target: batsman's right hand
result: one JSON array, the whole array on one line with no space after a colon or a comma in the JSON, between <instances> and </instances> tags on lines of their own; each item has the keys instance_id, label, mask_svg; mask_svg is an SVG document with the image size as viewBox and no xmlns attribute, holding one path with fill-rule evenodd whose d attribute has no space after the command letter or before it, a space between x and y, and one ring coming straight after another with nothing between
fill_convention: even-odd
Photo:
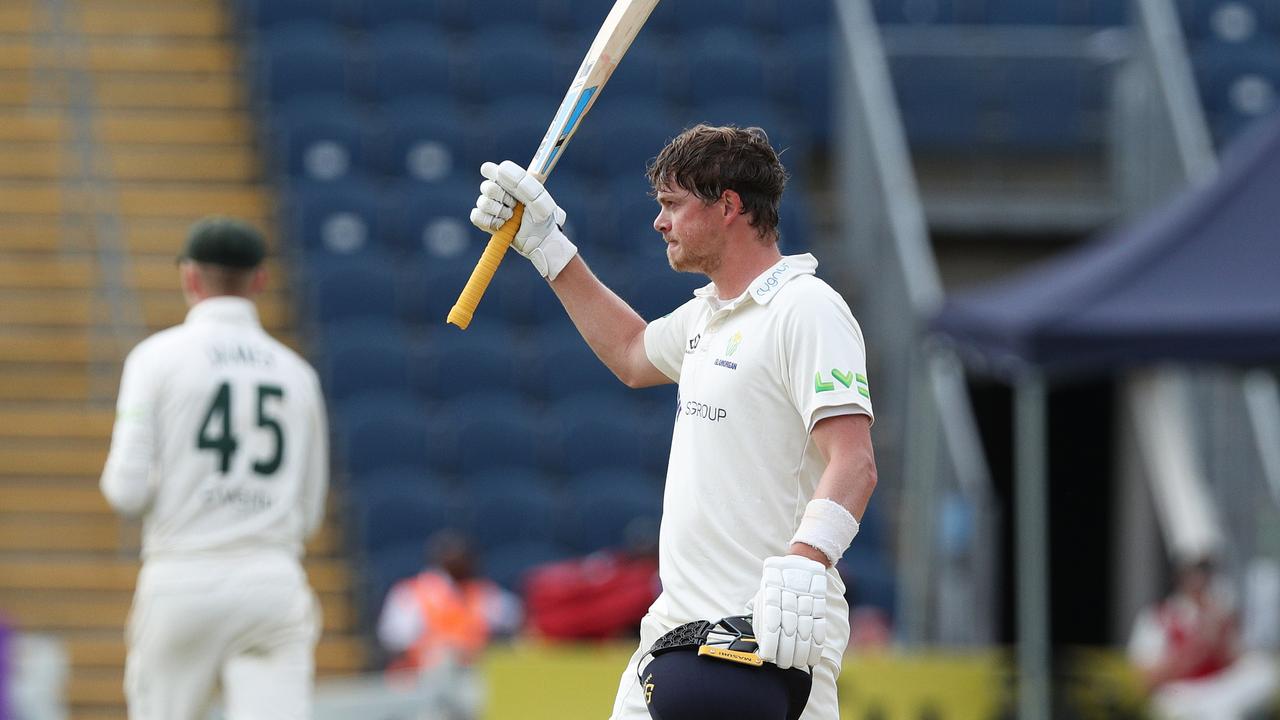
<instances>
[{"instance_id":1,"label":"batsman's right hand","mask_svg":"<svg viewBox=\"0 0 1280 720\"><path fill-rule=\"evenodd\" d=\"M520 227L513 240L512 247L519 253L530 260L541 275L548 280L554 280L577 252L577 248L563 233L561 228L567 216L538 180L512 161L504 161L499 165L488 161L481 166L481 174L487 179L480 185L480 194L470 214L471 223L489 233L496 232L512 215L517 201L525 206Z\"/></svg>"}]
</instances>

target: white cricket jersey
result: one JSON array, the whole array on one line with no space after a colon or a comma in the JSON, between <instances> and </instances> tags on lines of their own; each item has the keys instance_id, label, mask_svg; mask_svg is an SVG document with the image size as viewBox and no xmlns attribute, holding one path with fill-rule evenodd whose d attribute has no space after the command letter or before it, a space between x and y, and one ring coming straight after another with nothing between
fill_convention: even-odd
<instances>
[{"instance_id":1,"label":"white cricket jersey","mask_svg":"<svg viewBox=\"0 0 1280 720\"><path fill-rule=\"evenodd\" d=\"M253 302L239 297L214 297L194 305L183 324L155 334L136 346L125 361L110 452L100 485L108 501L123 515L144 513L143 558L198 554L219 554L278 549L300 557L304 540L321 522L328 483L327 419L317 374L305 360L263 331Z\"/></svg>"},{"instance_id":2,"label":"white cricket jersey","mask_svg":"<svg viewBox=\"0 0 1280 720\"><path fill-rule=\"evenodd\" d=\"M810 254L787 256L755 279L741 296L727 302L717 301L713 283L696 291L694 298L667 316L650 323L645 332L645 351L655 367L680 385L665 491L660 539L660 573L663 591L650 610L666 625L739 614L758 589L764 558L785 554L827 463L809 437L814 424L825 417L851 413L872 414L862 333L845 302L831 287L813 275L818 262ZM834 568L828 572L828 642L823 654L838 665L850 632L843 584Z\"/></svg>"}]
</instances>

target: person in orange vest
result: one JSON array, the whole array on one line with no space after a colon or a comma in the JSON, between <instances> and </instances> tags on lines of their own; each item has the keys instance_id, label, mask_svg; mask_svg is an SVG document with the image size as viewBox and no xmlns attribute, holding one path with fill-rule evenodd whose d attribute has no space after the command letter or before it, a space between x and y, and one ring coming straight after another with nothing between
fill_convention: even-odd
<instances>
[{"instance_id":1,"label":"person in orange vest","mask_svg":"<svg viewBox=\"0 0 1280 720\"><path fill-rule=\"evenodd\" d=\"M1253 652L1242 645L1238 610L1231 590L1217 575L1214 559L1208 551L1185 557L1178 568L1176 589L1168 598L1142 611L1135 622L1127 653L1150 697L1152 714L1163 720L1203 720L1208 718L1231 720L1247 717L1271 705L1276 696L1275 663L1265 653Z\"/></svg>"},{"instance_id":2,"label":"person in orange vest","mask_svg":"<svg viewBox=\"0 0 1280 720\"><path fill-rule=\"evenodd\" d=\"M379 641L385 649L397 655L388 669L426 672L446 664L468 667L475 662L493 637L508 635L519 629L524 614L519 599L490 580L477 574L471 545L467 538L457 531L443 530L432 536L427 545L430 567L395 584L385 600L378 626Z\"/></svg>"}]
</instances>

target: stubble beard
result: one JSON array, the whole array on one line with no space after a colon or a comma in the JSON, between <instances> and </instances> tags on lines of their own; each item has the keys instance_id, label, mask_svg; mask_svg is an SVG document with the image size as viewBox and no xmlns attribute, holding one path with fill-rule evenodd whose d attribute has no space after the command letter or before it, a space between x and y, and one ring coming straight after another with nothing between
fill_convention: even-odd
<instances>
[{"instance_id":1,"label":"stubble beard","mask_svg":"<svg viewBox=\"0 0 1280 720\"><path fill-rule=\"evenodd\" d=\"M708 276L717 271L722 264L723 256L723 242L716 246L703 248L700 252L690 250L690 246L677 237L677 242L682 256L678 259L672 254L670 243L667 249L667 257L669 265L674 271L696 273Z\"/></svg>"}]
</instances>

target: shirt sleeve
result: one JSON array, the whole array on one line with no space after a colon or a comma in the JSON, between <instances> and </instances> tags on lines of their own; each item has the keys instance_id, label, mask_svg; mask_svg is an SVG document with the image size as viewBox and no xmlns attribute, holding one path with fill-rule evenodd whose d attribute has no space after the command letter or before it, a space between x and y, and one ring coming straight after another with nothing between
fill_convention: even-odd
<instances>
[{"instance_id":1,"label":"shirt sleeve","mask_svg":"<svg viewBox=\"0 0 1280 720\"><path fill-rule=\"evenodd\" d=\"M804 302L790 308L783 334L784 381L794 405L810 431L818 420L835 415L856 413L873 416L869 385L866 373L866 352L862 333L846 304L834 291L807 294Z\"/></svg>"},{"instance_id":2,"label":"shirt sleeve","mask_svg":"<svg viewBox=\"0 0 1280 720\"><path fill-rule=\"evenodd\" d=\"M125 516L139 516L152 501L156 488L152 476L158 444L156 435L157 387L160 380L149 366L145 349L141 346L130 353L125 362L117 402L117 409L109 453L100 482L101 491L108 502L116 511Z\"/></svg>"},{"instance_id":3,"label":"shirt sleeve","mask_svg":"<svg viewBox=\"0 0 1280 720\"><path fill-rule=\"evenodd\" d=\"M694 298L667 315L650 322L645 329L644 338L646 354L652 365L674 382L678 382L684 357L688 326L697 310L699 303L706 302L698 298Z\"/></svg>"},{"instance_id":4,"label":"shirt sleeve","mask_svg":"<svg viewBox=\"0 0 1280 720\"><path fill-rule=\"evenodd\" d=\"M391 652L401 652L411 647L426 630L425 620L407 582L402 581L396 584L388 594L378 622L377 635L382 647Z\"/></svg>"},{"instance_id":5,"label":"shirt sleeve","mask_svg":"<svg viewBox=\"0 0 1280 720\"><path fill-rule=\"evenodd\" d=\"M303 495L303 523L304 537L310 537L320 526L324 517L325 505L329 483L329 453L328 446L329 436L326 405L319 380L312 372L314 399L310 416L311 443L307 452L308 464L303 479L304 486Z\"/></svg>"}]
</instances>

